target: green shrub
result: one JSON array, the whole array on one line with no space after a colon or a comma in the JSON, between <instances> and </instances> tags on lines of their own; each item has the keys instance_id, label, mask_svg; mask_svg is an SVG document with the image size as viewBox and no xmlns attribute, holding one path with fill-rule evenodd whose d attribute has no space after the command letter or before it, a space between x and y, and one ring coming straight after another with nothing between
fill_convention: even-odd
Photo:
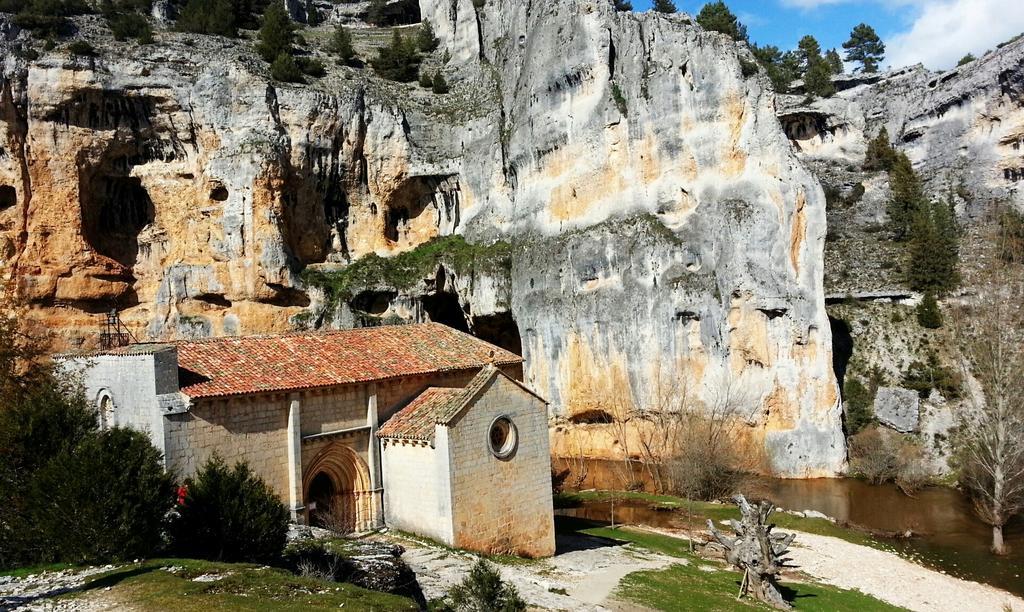
<instances>
[{"instance_id":1,"label":"green shrub","mask_svg":"<svg viewBox=\"0 0 1024 612\"><path fill-rule=\"evenodd\" d=\"M176 27L179 31L234 37L238 36L238 27L252 27L255 23L255 16L248 11L249 4L244 2L236 3L232 0L189 0L182 9L176 23Z\"/></svg>"},{"instance_id":2,"label":"green shrub","mask_svg":"<svg viewBox=\"0 0 1024 612\"><path fill-rule=\"evenodd\" d=\"M850 377L844 382L843 389L844 412L847 434L851 436L857 434L874 421L873 404L877 389L870 389L863 384L859 378Z\"/></svg>"},{"instance_id":3,"label":"green shrub","mask_svg":"<svg viewBox=\"0 0 1024 612\"><path fill-rule=\"evenodd\" d=\"M17 0L3 0L0 4L0 11L4 12L15 13L14 22L18 27L29 30L37 37L61 37L70 35L75 29L68 18L72 16L90 13L92 8L82 0L30 0L26 2Z\"/></svg>"},{"instance_id":4,"label":"green shrub","mask_svg":"<svg viewBox=\"0 0 1024 612\"><path fill-rule=\"evenodd\" d=\"M152 30L146 18L139 14L132 12L123 13L110 17L107 22L115 39L119 41L123 41L132 38L137 39L140 43L147 44L153 42L153 35Z\"/></svg>"},{"instance_id":5,"label":"green shrub","mask_svg":"<svg viewBox=\"0 0 1024 612\"><path fill-rule=\"evenodd\" d=\"M284 82L303 82L302 70L300 68L294 57L286 53L280 53L272 63L270 69L272 77L276 80Z\"/></svg>"},{"instance_id":6,"label":"green shrub","mask_svg":"<svg viewBox=\"0 0 1024 612\"><path fill-rule=\"evenodd\" d=\"M927 292L922 301L916 308L916 314L919 325L928 329L939 329L942 325L942 318L938 303L933 292Z\"/></svg>"},{"instance_id":7,"label":"green shrub","mask_svg":"<svg viewBox=\"0 0 1024 612\"><path fill-rule=\"evenodd\" d=\"M319 59L301 58L298 62L301 72L315 78L321 78L326 75L326 70L324 65Z\"/></svg>"},{"instance_id":8,"label":"green shrub","mask_svg":"<svg viewBox=\"0 0 1024 612\"><path fill-rule=\"evenodd\" d=\"M503 581L497 569L485 560L480 559L472 567L469 574L462 582L451 589L441 609L456 612L519 612L527 609L526 603L519 595L514 586Z\"/></svg>"},{"instance_id":9,"label":"green shrub","mask_svg":"<svg viewBox=\"0 0 1024 612\"><path fill-rule=\"evenodd\" d=\"M96 51L90 43L84 40L77 40L68 45L68 51L75 56L92 57L96 56Z\"/></svg>"},{"instance_id":10,"label":"green shrub","mask_svg":"<svg viewBox=\"0 0 1024 612\"><path fill-rule=\"evenodd\" d=\"M276 562L284 548L290 514L271 488L242 461L230 469L221 459L215 457L202 466L195 478L186 481L187 492L184 505L179 506L179 516L172 522L170 531L173 552L186 557L233 562L245 561L263 563Z\"/></svg>"},{"instance_id":11,"label":"green shrub","mask_svg":"<svg viewBox=\"0 0 1024 612\"><path fill-rule=\"evenodd\" d=\"M419 84L421 87L431 89L433 86L433 80L430 75L430 74L422 70L419 77Z\"/></svg>"},{"instance_id":12,"label":"green shrub","mask_svg":"<svg viewBox=\"0 0 1024 612\"><path fill-rule=\"evenodd\" d=\"M31 517L39 532L41 545L47 560L75 563L97 563L153 556L162 543L164 518L173 505L174 491L170 477L164 472L161 453L154 447L146 434L129 429L115 428L87 437L73 448L65 448L32 478L31 496L32 500Z\"/></svg>"},{"instance_id":13,"label":"green shrub","mask_svg":"<svg viewBox=\"0 0 1024 612\"><path fill-rule=\"evenodd\" d=\"M439 71L434 74L432 81L432 91L436 94L445 94L449 92L449 88L446 80L442 74Z\"/></svg>"},{"instance_id":14,"label":"green shrub","mask_svg":"<svg viewBox=\"0 0 1024 612\"><path fill-rule=\"evenodd\" d=\"M613 83L612 86L611 91L613 99L620 113L624 116L628 116L628 106L624 95L620 87L617 83Z\"/></svg>"},{"instance_id":15,"label":"green shrub","mask_svg":"<svg viewBox=\"0 0 1024 612\"><path fill-rule=\"evenodd\" d=\"M955 371L942 365L936 353L930 351L925 361L913 361L902 375L901 385L905 388L916 391L922 399L927 398L932 390L938 390L946 399L960 398L962 380L960 375Z\"/></svg>"},{"instance_id":16,"label":"green shrub","mask_svg":"<svg viewBox=\"0 0 1024 612\"><path fill-rule=\"evenodd\" d=\"M3 501L0 505L0 568L44 561L40 545L38 527L29 515L32 507L31 486L35 474L54 457L94 434L97 427L97 415L79 391L48 368L34 366L26 372L18 372L15 362L18 351L11 334L12 327L0 319L0 489L3 493Z\"/></svg>"},{"instance_id":17,"label":"green shrub","mask_svg":"<svg viewBox=\"0 0 1024 612\"><path fill-rule=\"evenodd\" d=\"M403 38L399 32L395 30L390 44L379 49L375 58L371 60L371 64L379 76L390 80L404 82L409 82L417 79L421 58L414 42L411 38Z\"/></svg>"}]
</instances>

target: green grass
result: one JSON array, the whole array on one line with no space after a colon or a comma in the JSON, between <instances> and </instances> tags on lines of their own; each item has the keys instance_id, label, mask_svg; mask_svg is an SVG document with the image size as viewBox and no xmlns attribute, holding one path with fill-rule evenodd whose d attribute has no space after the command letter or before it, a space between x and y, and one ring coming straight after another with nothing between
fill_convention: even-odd
<instances>
[{"instance_id":1,"label":"green grass","mask_svg":"<svg viewBox=\"0 0 1024 612\"><path fill-rule=\"evenodd\" d=\"M691 502L679 497L638 492L604 491L583 491L570 493L560 493L555 496L555 508L572 508L588 502L599 502L608 501L612 499L647 502L656 507L663 508L677 508L684 511L688 509L694 513L694 524L703 523L706 518L717 522L724 520L740 518L739 510L734 505L695 501ZM782 512L774 512L770 520L780 528L833 537L856 544L884 550L890 549L864 531L836 524L826 519L801 517Z\"/></svg>"},{"instance_id":2,"label":"green grass","mask_svg":"<svg viewBox=\"0 0 1024 612\"><path fill-rule=\"evenodd\" d=\"M684 563L673 565L666 569L636 572L625 577L618 586L615 596L658 610L697 610L720 611L770 609L766 606L747 600L738 601L734 598L739 589L741 574L690 554L687 542L683 539L634 528L611 528L589 521L558 516L555 527L562 533L577 533L627 543L655 552L681 559ZM862 611L867 612L901 610L862 593L819 584L787 582L783 586L783 593L798 610L829 612Z\"/></svg>"},{"instance_id":3,"label":"green grass","mask_svg":"<svg viewBox=\"0 0 1024 612\"><path fill-rule=\"evenodd\" d=\"M624 577L616 592L617 596L657 610L676 611L688 610L719 611L770 610L768 606L746 599L736 600L741 577L740 572L718 569L706 571L708 564L695 560L689 565L675 565L663 570L637 572ZM782 585L782 593L798 611L845 612L859 612L892 611L902 609L887 604L862 593L821 585L801 583L787 583Z\"/></svg>"},{"instance_id":4,"label":"green grass","mask_svg":"<svg viewBox=\"0 0 1024 612\"><path fill-rule=\"evenodd\" d=\"M67 596L74 598L89 597L90 593L101 592L103 599L130 604L134 610L173 610L177 612L212 612L232 610L293 611L325 609L366 611L377 610L416 610L417 606L408 598L370 591L352 585L300 577L280 569L248 564L233 564L184 559L156 559L122 567L90 578L81 591ZM221 574L223 578L209 582L194 582L194 578L204 574Z\"/></svg>"}]
</instances>

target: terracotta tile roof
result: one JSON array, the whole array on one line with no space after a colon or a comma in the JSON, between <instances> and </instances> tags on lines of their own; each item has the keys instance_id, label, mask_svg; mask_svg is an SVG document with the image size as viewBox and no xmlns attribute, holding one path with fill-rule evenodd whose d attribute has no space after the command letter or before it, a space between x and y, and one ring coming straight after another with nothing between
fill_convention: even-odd
<instances>
[{"instance_id":1,"label":"terracotta tile roof","mask_svg":"<svg viewBox=\"0 0 1024 612\"><path fill-rule=\"evenodd\" d=\"M484 367L464 388L447 388L431 387L426 389L390 418L377 432L379 438L405 439L434 442L435 424L450 425L468 404L473 402L491 380L500 375L504 377L543 403L547 402L523 384L494 367Z\"/></svg>"},{"instance_id":2,"label":"terracotta tile roof","mask_svg":"<svg viewBox=\"0 0 1024 612\"><path fill-rule=\"evenodd\" d=\"M522 358L467 334L438 323L375 327L327 332L303 333L267 336L230 337L176 342L182 392L193 398L204 398L259 393L287 391L375 381L401 377L478 368L492 362L500 366L521 363Z\"/></svg>"},{"instance_id":3,"label":"terracotta tile roof","mask_svg":"<svg viewBox=\"0 0 1024 612\"><path fill-rule=\"evenodd\" d=\"M466 390L458 388L448 388L430 387L423 391L401 410L391 417L377 432L378 437L430 441L434 440L435 424L444 421L445 416L461 405Z\"/></svg>"}]
</instances>

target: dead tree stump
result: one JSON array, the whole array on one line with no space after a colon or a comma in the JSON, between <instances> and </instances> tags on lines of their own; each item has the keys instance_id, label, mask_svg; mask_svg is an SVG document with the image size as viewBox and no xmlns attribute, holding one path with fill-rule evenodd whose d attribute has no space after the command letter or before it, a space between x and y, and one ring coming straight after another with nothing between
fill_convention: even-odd
<instances>
[{"instance_id":1,"label":"dead tree stump","mask_svg":"<svg viewBox=\"0 0 1024 612\"><path fill-rule=\"evenodd\" d=\"M741 521L730 520L732 529L737 533L735 538L728 537L718 531L709 518L708 525L712 537L726 549L726 560L744 573L740 589L739 598L748 593L755 599L766 603L777 609L790 610L791 606L785 601L778 588L777 577L789 559L783 557L796 534L771 533L775 526L767 521L775 506L768 502L762 502L757 506L750 505L742 494L733 498L741 510Z\"/></svg>"}]
</instances>

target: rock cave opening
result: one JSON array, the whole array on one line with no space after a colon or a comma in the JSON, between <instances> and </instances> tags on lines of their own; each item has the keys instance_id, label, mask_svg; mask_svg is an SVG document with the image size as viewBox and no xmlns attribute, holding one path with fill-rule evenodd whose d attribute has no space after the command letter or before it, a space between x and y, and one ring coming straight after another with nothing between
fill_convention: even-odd
<instances>
[{"instance_id":1,"label":"rock cave opening","mask_svg":"<svg viewBox=\"0 0 1024 612\"><path fill-rule=\"evenodd\" d=\"M350 303L352 309L369 315L378 316L385 314L390 307L392 302L397 298L397 292L393 291L387 291L365 290L354 296Z\"/></svg>"},{"instance_id":2,"label":"rock cave opening","mask_svg":"<svg viewBox=\"0 0 1024 612\"><path fill-rule=\"evenodd\" d=\"M414 243L418 243L435 235L452 233L459 222L459 184L457 175L431 175L408 177L389 196L384 206L385 214L384 236L391 242L399 242L409 240ZM435 214L423 215L431 207L437 210Z\"/></svg>"},{"instance_id":3,"label":"rock cave opening","mask_svg":"<svg viewBox=\"0 0 1024 612\"><path fill-rule=\"evenodd\" d=\"M522 356L522 341L517 323L510 312L481 316L474 316L472 320L472 332L474 336L518 355Z\"/></svg>"},{"instance_id":4,"label":"rock cave opening","mask_svg":"<svg viewBox=\"0 0 1024 612\"><path fill-rule=\"evenodd\" d=\"M833 361L833 368L841 391L845 382L845 377L849 362L852 357L854 348L854 344L850 326L845 320L829 316L829 320L832 337Z\"/></svg>"},{"instance_id":5,"label":"rock cave opening","mask_svg":"<svg viewBox=\"0 0 1024 612\"><path fill-rule=\"evenodd\" d=\"M142 229L154 220L154 205L138 177L100 174L83 183L80 195L84 236L89 245L98 253L129 267L135 264L139 251L138 236Z\"/></svg>"},{"instance_id":6,"label":"rock cave opening","mask_svg":"<svg viewBox=\"0 0 1024 612\"><path fill-rule=\"evenodd\" d=\"M17 192L14 186L7 185L0 185L0 210L12 207L17 204Z\"/></svg>"},{"instance_id":7,"label":"rock cave opening","mask_svg":"<svg viewBox=\"0 0 1024 612\"><path fill-rule=\"evenodd\" d=\"M430 321L440 323L461 331L469 333L470 331L466 315L457 297L454 293L439 291L422 298L422 305L428 316Z\"/></svg>"}]
</instances>

